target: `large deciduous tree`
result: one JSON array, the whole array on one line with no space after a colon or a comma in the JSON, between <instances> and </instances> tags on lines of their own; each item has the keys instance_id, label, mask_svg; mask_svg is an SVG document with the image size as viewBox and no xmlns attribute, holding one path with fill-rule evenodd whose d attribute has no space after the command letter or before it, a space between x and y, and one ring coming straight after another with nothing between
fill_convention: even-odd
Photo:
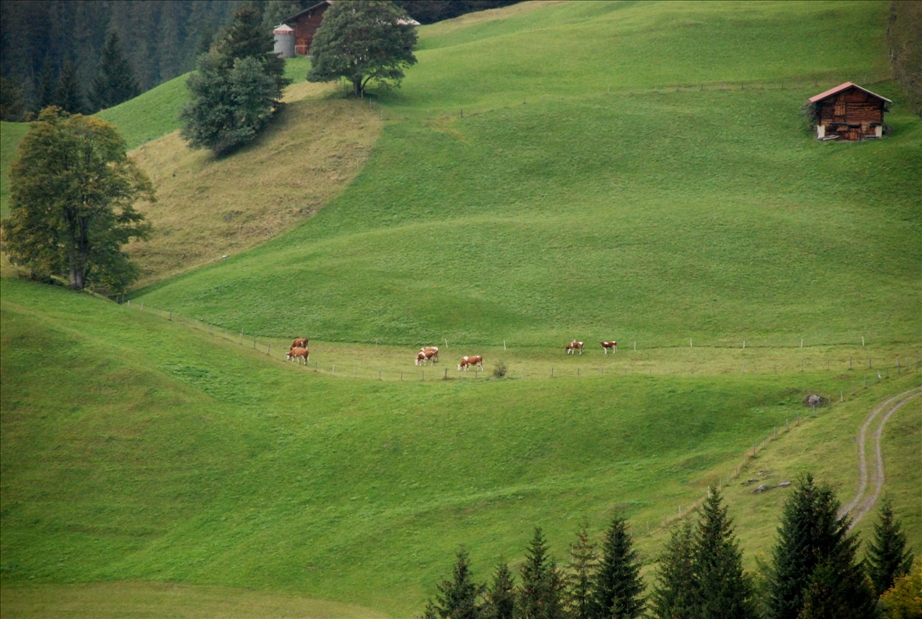
<instances>
[{"instance_id":1,"label":"large deciduous tree","mask_svg":"<svg viewBox=\"0 0 922 619\"><path fill-rule=\"evenodd\" d=\"M281 106L282 89L290 81L283 77L284 61L273 53L273 40L271 34L262 27L258 12L244 6L235 16L234 22L208 53L199 58L198 70L186 81L192 98L179 116L183 123L181 134L192 148L210 148L216 155L223 155L252 140Z\"/></svg>"},{"instance_id":2,"label":"large deciduous tree","mask_svg":"<svg viewBox=\"0 0 922 619\"><path fill-rule=\"evenodd\" d=\"M147 238L150 228L133 206L139 198L154 201L153 187L142 171L127 157L125 143L113 126L99 119L66 113L55 106L42 111L20 143L18 157L11 166L10 216L3 224L4 240L11 262L27 268L38 277L65 276L74 290L92 286L108 291L121 292L139 276L139 270L121 249L131 238Z\"/></svg>"},{"instance_id":3,"label":"large deciduous tree","mask_svg":"<svg viewBox=\"0 0 922 619\"><path fill-rule=\"evenodd\" d=\"M373 0L368 1L336 2L326 11L322 25L317 31L311 46L311 58L312 66L307 77L308 81L323 82L344 78L352 82L354 95L361 96L370 82L399 86L404 74L402 70L418 62L412 51L417 39L417 34L406 13L391 2Z\"/></svg>"},{"instance_id":4,"label":"large deciduous tree","mask_svg":"<svg viewBox=\"0 0 922 619\"><path fill-rule=\"evenodd\" d=\"M117 32L111 32L107 39L100 58L98 74L94 80L89 95L90 103L94 110L106 109L128 100L140 94L140 86L133 68L131 64L123 54Z\"/></svg>"}]
</instances>

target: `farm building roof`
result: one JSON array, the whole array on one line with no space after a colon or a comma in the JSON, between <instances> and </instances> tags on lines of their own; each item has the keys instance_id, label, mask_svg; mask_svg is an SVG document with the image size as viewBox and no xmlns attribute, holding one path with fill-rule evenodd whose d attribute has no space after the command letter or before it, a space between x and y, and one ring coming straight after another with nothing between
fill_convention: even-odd
<instances>
[{"instance_id":1,"label":"farm building roof","mask_svg":"<svg viewBox=\"0 0 922 619\"><path fill-rule=\"evenodd\" d=\"M332 5L333 1L331 0L323 0L323 1L313 5L283 20L286 23L295 20L302 15L311 12L319 7L326 5Z\"/></svg>"},{"instance_id":2,"label":"farm building roof","mask_svg":"<svg viewBox=\"0 0 922 619\"><path fill-rule=\"evenodd\" d=\"M810 98L809 100L812 104L830 96L838 93L849 88L856 88L863 91L888 103L893 103L890 100L862 87L850 82L847 82L842 84Z\"/></svg>"}]
</instances>

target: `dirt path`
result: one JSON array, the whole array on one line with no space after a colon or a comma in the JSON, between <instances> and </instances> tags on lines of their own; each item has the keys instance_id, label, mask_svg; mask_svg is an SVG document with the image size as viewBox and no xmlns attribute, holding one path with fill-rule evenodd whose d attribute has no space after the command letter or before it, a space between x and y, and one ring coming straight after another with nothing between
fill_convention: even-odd
<instances>
[{"instance_id":1,"label":"dirt path","mask_svg":"<svg viewBox=\"0 0 922 619\"><path fill-rule=\"evenodd\" d=\"M851 527L855 526L874 506L880 494L884 481L884 473L881 443L883 428L890 416L911 400L922 395L922 387L916 387L891 398L876 407L870 414L860 429L858 440L859 446L859 469L860 479L858 491L852 501L840 510L840 516L850 512L852 520ZM876 461L873 492L869 494L868 489L869 473L865 447L867 431L879 414L886 411L881 418L874 434L874 444Z\"/></svg>"}]
</instances>

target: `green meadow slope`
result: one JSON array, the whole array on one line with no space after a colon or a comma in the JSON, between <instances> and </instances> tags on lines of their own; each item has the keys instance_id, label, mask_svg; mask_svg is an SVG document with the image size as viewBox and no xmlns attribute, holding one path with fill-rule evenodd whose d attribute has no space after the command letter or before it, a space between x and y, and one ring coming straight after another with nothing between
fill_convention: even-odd
<instances>
[{"instance_id":1,"label":"green meadow slope","mask_svg":"<svg viewBox=\"0 0 922 619\"><path fill-rule=\"evenodd\" d=\"M57 289L0 279L2 346L2 583L7 587L26 582L54 584L149 580L226 586L329 599L410 617L418 611L460 543L469 547L482 577L501 556L517 561L534 525L543 525L561 559L579 521L585 517L599 530L614 508L630 517L647 562L656 554L665 534L659 523L700 498L705 486L730 473L750 446L806 413L800 401L810 389L829 395L850 383L830 373L706 376L607 376L516 381L382 382L320 375L155 315ZM769 471L777 482L812 468L847 493L856 486L853 434L873 402L919 382L918 371L849 392L848 400L784 434L742 473L751 476L777 448L791 453ZM769 546L783 492L754 495L734 482L728 493L750 561ZM893 467L888 473L913 541L920 543L918 506L913 507L914 472ZM910 461L917 450L922 407L899 416L906 433L886 436L892 462Z\"/></svg>"},{"instance_id":2,"label":"green meadow slope","mask_svg":"<svg viewBox=\"0 0 922 619\"><path fill-rule=\"evenodd\" d=\"M128 306L8 278L0 279L0 546L1 616L39 616L72 600L117 616L208 616L205 599L241 600L235 616L293 615L410 617L419 614L461 543L470 548L476 576L484 580L501 557L517 566L535 524L543 527L560 562L581 518L600 531L616 509L629 518L649 574L670 522L700 499L709 483L722 482L750 569L770 550L786 490L752 494L749 476L774 484L812 470L847 502L858 486L856 433L875 404L922 383L922 230L918 178L922 177L922 124L908 113L889 74L885 44L887 3L525 3L422 28L418 59L400 89L374 98L369 109L385 126L366 164L345 190L293 229L250 250L137 290ZM133 114L138 99L108 112L132 142L159 156L141 157L165 197L160 218L197 220L196 175L209 168L226 175L207 186L211 201L233 211L261 201L260 174L276 135L219 163L181 153L168 121ZM895 100L886 140L856 144L817 143L803 128L799 108L809 95L850 79ZM884 435L886 486L917 553L922 550L922 507L918 500L922 397L893 416ZM509 362L510 379L438 380L462 350ZM311 336L313 370L283 363L282 354L293 335ZM418 369L411 361L415 344L445 342L442 365ZM317 122L319 98L290 108L293 136ZM832 402L812 417L802 403L806 393L821 393ZM329 105L355 126L354 105L331 92ZM293 183L328 182L305 159ZM584 357L564 357L563 345L574 337L588 341ZM594 341L614 338L622 344L616 357L603 357ZM732 480L745 454L777 432ZM179 596L144 581L184 585ZM109 611L114 590L126 604Z\"/></svg>"},{"instance_id":3,"label":"green meadow slope","mask_svg":"<svg viewBox=\"0 0 922 619\"><path fill-rule=\"evenodd\" d=\"M279 336L304 332L325 340L411 344L447 340L482 345L557 346L571 338L641 340L646 346L748 340L771 344L848 342L867 330L889 340L919 339L920 224L917 180L922 174L922 126L899 103L899 92L887 81L873 86L898 102L889 118L894 134L884 141L855 144L817 143L801 126L800 105L820 87L760 82L818 76L839 81L870 73L886 78L885 4L640 4L568 3L511 8L498 19L424 29L419 58L400 91L381 100L388 123L369 163L348 190L306 224L254 251L141 292L147 303L195 315L226 328ZM441 111L498 104L501 92L506 105L463 117L432 114L428 103L438 94ZM673 80L676 66L711 87L651 91ZM534 74L571 71L574 78L535 82ZM748 78L748 89L719 90L712 84ZM844 48L833 44L842 30L863 33ZM631 54L645 39L656 57ZM491 65L477 62L475 50L491 54ZM619 62L583 60L593 54ZM531 90L524 105L515 91ZM599 84L615 83L610 95Z\"/></svg>"}]
</instances>

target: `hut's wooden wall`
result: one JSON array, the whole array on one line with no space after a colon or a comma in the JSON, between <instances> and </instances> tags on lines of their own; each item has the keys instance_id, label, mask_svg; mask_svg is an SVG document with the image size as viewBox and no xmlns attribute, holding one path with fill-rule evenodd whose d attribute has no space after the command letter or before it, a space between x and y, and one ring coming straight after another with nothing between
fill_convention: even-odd
<instances>
[{"instance_id":1,"label":"hut's wooden wall","mask_svg":"<svg viewBox=\"0 0 922 619\"><path fill-rule=\"evenodd\" d=\"M886 102L857 88L852 88L830 96L816 103L816 113L819 125L824 126L826 136L836 134L841 139L855 140L867 137L875 137L879 136L878 129L883 123Z\"/></svg>"},{"instance_id":2,"label":"hut's wooden wall","mask_svg":"<svg viewBox=\"0 0 922 619\"><path fill-rule=\"evenodd\" d=\"M299 16L298 19L288 23L295 31L295 50L298 55L308 55L315 34L322 22L323 16L329 5L324 4L309 13Z\"/></svg>"}]
</instances>

